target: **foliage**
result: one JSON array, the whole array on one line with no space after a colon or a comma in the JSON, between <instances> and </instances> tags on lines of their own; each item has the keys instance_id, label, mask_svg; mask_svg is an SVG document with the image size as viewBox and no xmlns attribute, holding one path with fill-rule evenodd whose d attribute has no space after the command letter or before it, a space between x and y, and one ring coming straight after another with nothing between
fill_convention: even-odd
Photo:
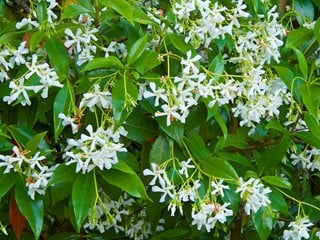
<instances>
[{"instance_id":1,"label":"foliage","mask_svg":"<svg viewBox=\"0 0 320 240\"><path fill-rule=\"evenodd\" d=\"M14 239L201 239L320 239L320 185L320 125L319 121L320 87L320 39L319 0L226 0L179 0L175 1L139 0L0 0L0 208L1 238Z\"/></svg>"}]
</instances>

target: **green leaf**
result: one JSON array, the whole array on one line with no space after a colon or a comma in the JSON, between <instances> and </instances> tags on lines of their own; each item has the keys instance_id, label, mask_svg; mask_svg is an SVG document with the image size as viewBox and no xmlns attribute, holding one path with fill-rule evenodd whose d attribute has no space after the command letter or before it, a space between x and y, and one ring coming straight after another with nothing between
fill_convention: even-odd
<instances>
[{"instance_id":1,"label":"green leaf","mask_svg":"<svg viewBox=\"0 0 320 240\"><path fill-rule=\"evenodd\" d=\"M120 126L126 119L129 116L133 109L133 105L136 103L138 95L138 89L136 85L132 82L123 78L124 79L118 79L115 84L112 90L112 102L113 114L115 122L115 126L116 128Z\"/></svg>"},{"instance_id":2,"label":"green leaf","mask_svg":"<svg viewBox=\"0 0 320 240\"><path fill-rule=\"evenodd\" d=\"M125 191L131 195L132 196L139 198L147 199L150 200L145 190L145 188L141 180L137 174L133 174L119 171L115 169L111 169L107 171L102 171L100 172L103 179L110 184L115 186Z\"/></svg>"},{"instance_id":3,"label":"green leaf","mask_svg":"<svg viewBox=\"0 0 320 240\"><path fill-rule=\"evenodd\" d=\"M38 1L37 2L37 15L38 21L41 25L45 20L46 22L48 18L47 11L47 6L45 1L44 0L40 1L42 0Z\"/></svg>"},{"instance_id":4,"label":"green leaf","mask_svg":"<svg viewBox=\"0 0 320 240\"><path fill-rule=\"evenodd\" d=\"M269 200L270 198L272 208L286 215L288 214L288 205L285 199L281 193L277 190L273 188L272 187L272 192L268 194Z\"/></svg>"},{"instance_id":5,"label":"green leaf","mask_svg":"<svg viewBox=\"0 0 320 240\"><path fill-rule=\"evenodd\" d=\"M91 208L92 208L97 196L95 191L96 187L95 186L94 174L95 173L92 172L85 174L79 174L77 175L74 183L72 189L72 200L73 208L75 216L77 232L81 232L80 231L82 224L86 217L90 209Z\"/></svg>"},{"instance_id":6,"label":"green leaf","mask_svg":"<svg viewBox=\"0 0 320 240\"><path fill-rule=\"evenodd\" d=\"M318 122L317 123L318 119L316 119L309 114L307 113L305 113L304 116L304 120L306 123L308 127L312 134L313 133L315 135L320 137L320 126Z\"/></svg>"},{"instance_id":7,"label":"green leaf","mask_svg":"<svg viewBox=\"0 0 320 240\"><path fill-rule=\"evenodd\" d=\"M291 189L292 187L291 183L285 179L281 177L275 176L265 176L261 178L261 180L272 185L282 188Z\"/></svg>"},{"instance_id":8,"label":"green leaf","mask_svg":"<svg viewBox=\"0 0 320 240\"><path fill-rule=\"evenodd\" d=\"M131 174L135 174L135 172L131 167L126 164L124 160L119 160L118 163L113 165L112 167L115 169L119 170L119 171Z\"/></svg>"},{"instance_id":9,"label":"green leaf","mask_svg":"<svg viewBox=\"0 0 320 240\"><path fill-rule=\"evenodd\" d=\"M147 43L147 35L144 35L143 37L137 40L129 50L128 52L127 61L127 65L129 66L136 62L138 58L142 55Z\"/></svg>"},{"instance_id":10,"label":"green leaf","mask_svg":"<svg viewBox=\"0 0 320 240\"><path fill-rule=\"evenodd\" d=\"M45 36L44 32L40 31L38 31L33 33L30 39L30 51L32 52L37 48L38 44L42 41Z\"/></svg>"},{"instance_id":11,"label":"green leaf","mask_svg":"<svg viewBox=\"0 0 320 240\"><path fill-rule=\"evenodd\" d=\"M182 144L183 137L184 131L184 125L179 121L174 120L176 121L171 122L170 126L167 126L166 119L166 117L164 116L159 116L161 117L157 117L156 120L158 123L161 130L174 140L180 145Z\"/></svg>"},{"instance_id":12,"label":"green leaf","mask_svg":"<svg viewBox=\"0 0 320 240\"><path fill-rule=\"evenodd\" d=\"M140 142L146 141L153 138L154 137L159 134L156 123L152 118L145 116L144 112L140 109L136 108L129 116L124 124L124 126L128 133L126 136L128 138L135 141Z\"/></svg>"},{"instance_id":13,"label":"green leaf","mask_svg":"<svg viewBox=\"0 0 320 240\"><path fill-rule=\"evenodd\" d=\"M305 80L309 79L308 78L308 64L306 59L303 54L299 49L292 47L291 47L294 51L297 57L298 61L299 68L304 77Z\"/></svg>"},{"instance_id":14,"label":"green leaf","mask_svg":"<svg viewBox=\"0 0 320 240\"><path fill-rule=\"evenodd\" d=\"M320 42L320 19L319 17L314 26L313 32L319 44Z\"/></svg>"},{"instance_id":15,"label":"green leaf","mask_svg":"<svg viewBox=\"0 0 320 240\"><path fill-rule=\"evenodd\" d=\"M54 171L48 183L49 186L52 185L64 182L70 182L74 181L76 175L75 172L75 168L73 165L69 165L61 164L57 166L57 167Z\"/></svg>"},{"instance_id":16,"label":"green leaf","mask_svg":"<svg viewBox=\"0 0 320 240\"><path fill-rule=\"evenodd\" d=\"M64 87L59 90L55 98L53 108L53 113L54 133L54 137L56 143L58 139L58 138L64 127L62 125L62 120L57 116L61 113L63 113L67 116L69 116L71 112L74 101L75 96L74 95L73 88L69 82L67 81L64 85Z\"/></svg>"},{"instance_id":17,"label":"green leaf","mask_svg":"<svg viewBox=\"0 0 320 240\"><path fill-rule=\"evenodd\" d=\"M235 169L224 159L215 157L213 157L209 160L200 160L200 166L203 171L210 175L218 178L222 178L228 180L234 179L238 179L239 178L237 173Z\"/></svg>"},{"instance_id":18,"label":"green leaf","mask_svg":"<svg viewBox=\"0 0 320 240\"><path fill-rule=\"evenodd\" d=\"M313 0L294 0L294 7L295 9L298 13L312 21L314 20L314 7L312 1ZM298 17L300 17L299 15Z\"/></svg>"},{"instance_id":19,"label":"green leaf","mask_svg":"<svg viewBox=\"0 0 320 240\"><path fill-rule=\"evenodd\" d=\"M124 0L102 0L100 1L104 6L112 8L114 10L122 16L126 18L128 21L132 23L133 17L133 6L126 1Z\"/></svg>"},{"instance_id":20,"label":"green leaf","mask_svg":"<svg viewBox=\"0 0 320 240\"><path fill-rule=\"evenodd\" d=\"M20 211L26 218L30 226L35 237L35 239L39 239L40 235L41 234L43 225L44 207L43 201L37 198L37 195L34 201L33 201L27 193L26 184L21 175L17 180L16 184L15 197L17 205Z\"/></svg>"},{"instance_id":21,"label":"green leaf","mask_svg":"<svg viewBox=\"0 0 320 240\"><path fill-rule=\"evenodd\" d=\"M279 143L275 145L271 146L267 149L261 154L259 159L257 159L259 175L261 176L262 173L266 173L274 169L281 161L285 155L287 151L289 144L289 140L288 133L285 133Z\"/></svg>"},{"instance_id":22,"label":"green leaf","mask_svg":"<svg viewBox=\"0 0 320 240\"><path fill-rule=\"evenodd\" d=\"M305 84L303 84L300 88L302 95L303 102L305 105L310 114L310 115L314 117L314 119L318 119L318 114L320 98L319 91L320 91L320 87L319 87L315 85L310 85L307 83Z\"/></svg>"},{"instance_id":23,"label":"green leaf","mask_svg":"<svg viewBox=\"0 0 320 240\"><path fill-rule=\"evenodd\" d=\"M77 17L81 14L88 13L89 15L93 15L94 13L94 9L90 1L86 0L77 0L76 3L72 4L69 4L63 12L62 11L61 19Z\"/></svg>"},{"instance_id":24,"label":"green leaf","mask_svg":"<svg viewBox=\"0 0 320 240\"><path fill-rule=\"evenodd\" d=\"M249 168L253 168L253 164L245 157L242 155L238 153L224 152L219 152L217 153L218 157L223 158L229 161L231 161L238 164L242 165Z\"/></svg>"},{"instance_id":25,"label":"green leaf","mask_svg":"<svg viewBox=\"0 0 320 240\"><path fill-rule=\"evenodd\" d=\"M169 159L170 159L170 145L168 141L164 136L160 135L158 137L152 146L150 153L150 162L155 163L160 165L160 164Z\"/></svg>"},{"instance_id":26,"label":"green leaf","mask_svg":"<svg viewBox=\"0 0 320 240\"><path fill-rule=\"evenodd\" d=\"M0 180L0 199L12 188L16 181L16 174L12 172L7 173L3 173L3 171L1 171L5 169L1 169Z\"/></svg>"},{"instance_id":27,"label":"green leaf","mask_svg":"<svg viewBox=\"0 0 320 240\"><path fill-rule=\"evenodd\" d=\"M173 46L177 49L182 53L184 54L191 49L191 45L185 43L184 38L183 36L171 33L167 35L169 36L168 37Z\"/></svg>"},{"instance_id":28,"label":"green leaf","mask_svg":"<svg viewBox=\"0 0 320 240\"><path fill-rule=\"evenodd\" d=\"M142 54L137 60L134 65L136 69L139 73L143 74L147 72L152 69L161 64L161 62L159 59L159 53L158 53L154 51L147 50L142 53Z\"/></svg>"},{"instance_id":29,"label":"green leaf","mask_svg":"<svg viewBox=\"0 0 320 240\"><path fill-rule=\"evenodd\" d=\"M67 76L70 63L69 62L69 56L65 47L61 41L61 40L55 37L51 37L51 38L46 40L45 44L45 48L48 54L48 56L50 60L54 66L59 76Z\"/></svg>"},{"instance_id":30,"label":"green leaf","mask_svg":"<svg viewBox=\"0 0 320 240\"><path fill-rule=\"evenodd\" d=\"M286 43L286 47L293 47L297 48L301 46L303 44L307 42L312 39L313 35L313 34L312 30L304 28L300 28L302 29L297 29L289 32L288 34L288 38Z\"/></svg>"},{"instance_id":31,"label":"green leaf","mask_svg":"<svg viewBox=\"0 0 320 240\"><path fill-rule=\"evenodd\" d=\"M211 153L209 151L206 147L204 142L200 135L193 131L188 131L183 139L185 143L189 149L191 153L197 160L202 161L209 161L211 157Z\"/></svg>"},{"instance_id":32,"label":"green leaf","mask_svg":"<svg viewBox=\"0 0 320 240\"><path fill-rule=\"evenodd\" d=\"M120 69L124 69L124 67L122 63L117 57L113 56L110 56L106 58L100 57L101 58L96 58L89 62L81 71L82 72L93 70L101 68L106 69L111 68Z\"/></svg>"},{"instance_id":33,"label":"green leaf","mask_svg":"<svg viewBox=\"0 0 320 240\"><path fill-rule=\"evenodd\" d=\"M215 75L219 75L215 78L217 79L221 78L218 76L221 75L223 73L224 69L224 61L220 52L211 62L208 68L209 70L210 71L214 73Z\"/></svg>"},{"instance_id":34,"label":"green leaf","mask_svg":"<svg viewBox=\"0 0 320 240\"><path fill-rule=\"evenodd\" d=\"M26 143L25 148L26 150L27 148L30 152L30 155L33 155L36 151L38 147L38 146L43 139L47 133L48 132L44 132L37 134L34 136Z\"/></svg>"},{"instance_id":35,"label":"green leaf","mask_svg":"<svg viewBox=\"0 0 320 240\"><path fill-rule=\"evenodd\" d=\"M273 226L274 221L272 217L272 209L271 209L268 207L262 207L255 213L253 215L252 219L256 230L261 240L267 240L269 237L271 233Z\"/></svg>"}]
</instances>

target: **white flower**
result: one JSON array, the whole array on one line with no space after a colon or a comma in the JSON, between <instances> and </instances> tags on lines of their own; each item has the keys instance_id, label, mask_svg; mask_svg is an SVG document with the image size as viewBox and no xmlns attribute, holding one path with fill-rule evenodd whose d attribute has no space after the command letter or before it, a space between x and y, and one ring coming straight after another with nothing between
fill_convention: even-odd
<instances>
[{"instance_id":1,"label":"white flower","mask_svg":"<svg viewBox=\"0 0 320 240\"><path fill-rule=\"evenodd\" d=\"M294 222L289 222L291 223L287 226L291 229L283 231L283 236L284 240L300 240L304 238L308 240L310 236L309 233L310 230L309 227L313 226L313 223L311 223L307 216L303 217L298 216Z\"/></svg>"},{"instance_id":2,"label":"white flower","mask_svg":"<svg viewBox=\"0 0 320 240\"><path fill-rule=\"evenodd\" d=\"M187 161L183 161L179 164L181 164L181 169L179 169L179 173L185 175L186 179L187 178L189 177L188 173L188 169L192 169L196 167L192 164L189 163L193 160L190 157Z\"/></svg>"},{"instance_id":3,"label":"white flower","mask_svg":"<svg viewBox=\"0 0 320 240\"><path fill-rule=\"evenodd\" d=\"M60 118L62 121L62 125L64 126L71 125L73 135L74 134L78 132L79 124L78 126L75 122L77 121L74 118L68 117L63 113L59 113L58 118Z\"/></svg>"},{"instance_id":4,"label":"white flower","mask_svg":"<svg viewBox=\"0 0 320 240\"><path fill-rule=\"evenodd\" d=\"M95 111L95 106L101 107L104 109L110 109L112 106L112 102L111 93L107 91L100 91L100 87L99 84L94 84L94 91L91 93L85 93L83 96L83 98L80 103L80 108L85 107L89 107L90 111L93 112Z\"/></svg>"},{"instance_id":5,"label":"white flower","mask_svg":"<svg viewBox=\"0 0 320 240\"><path fill-rule=\"evenodd\" d=\"M193 64L201 59L201 56L199 55L194 56L196 57L191 58L192 53L190 49L187 53L187 59L182 59L180 64L184 66L183 71L183 73L187 74L191 74L191 75L195 74L195 75L199 73L199 69Z\"/></svg>"},{"instance_id":6,"label":"white flower","mask_svg":"<svg viewBox=\"0 0 320 240\"><path fill-rule=\"evenodd\" d=\"M156 112L155 114L156 118L158 116L166 116L166 125L169 126L170 126L171 122L175 119L179 119L180 117L179 113L177 112L178 108L177 106L170 106L166 104L165 104L160 107L163 109L163 112Z\"/></svg>"},{"instance_id":7,"label":"white flower","mask_svg":"<svg viewBox=\"0 0 320 240\"><path fill-rule=\"evenodd\" d=\"M240 192L240 197L245 200L245 204L244 208L247 215L251 215L250 214L252 210L254 213L258 211L261 207L266 206L271 203L267 195L267 194L271 192L270 188L265 188L263 184L261 183L259 179L251 178L247 181L245 182L240 176L239 181L239 186L236 191L236 192Z\"/></svg>"},{"instance_id":8,"label":"white flower","mask_svg":"<svg viewBox=\"0 0 320 240\"><path fill-rule=\"evenodd\" d=\"M214 190L210 193L214 195L217 195L215 194L220 195L223 197L224 195L224 189L229 189L231 188L227 185L223 185L223 180L219 180L218 182L214 181L211 182L211 186L212 186Z\"/></svg>"},{"instance_id":9,"label":"white flower","mask_svg":"<svg viewBox=\"0 0 320 240\"><path fill-rule=\"evenodd\" d=\"M25 62L25 59L23 55L26 54L30 53L29 52L28 48L25 47L26 43L26 41L23 41L18 48L18 49L13 50L12 55L13 53L12 59L14 60L15 64L19 65L21 64L25 64L26 60Z\"/></svg>"},{"instance_id":10,"label":"white flower","mask_svg":"<svg viewBox=\"0 0 320 240\"><path fill-rule=\"evenodd\" d=\"M157 192L162 193L161 197L159 201L160 203L165 202L166 196L168 196L172 199L174 195L173 191L175 187L171 183L171 182L166 179L165 179L166 181L165 182L159 181L160 185L160 187L156 185L152 186L152 190L153 192Z\"/></svg>"},{"instance_id":11,"label":"white flower","mask_svg":"<svg viewBox=\"0 0 320 240\"><path fill-rule=\"evenodd\" d=\"M149 185L153 186L154 184L155 186L157 179L160 183L161 184L165 184L165 181L163 175L165 174L165 170L160 168L156 163L151 163L151 170L147 169L143 170L143 174L146 176L153 176L153 178L150 182Z\"/></svg>"},{"instance_id":12,"label":"white flower","mask_svg":"<svg viewBox=\"0 0 320 240\"><path fill-rule=\"evenodd\" d=\"M155 101L154 106L158 106L159 104L159 100L161 99L167 103L168 102L168 98L165 92L165 89L157 89L155 83L150 81L149 86L151 89L151 91L145 90L144 89L143 96L145 98L155 97Z\"/></svg>"}]
</instances>

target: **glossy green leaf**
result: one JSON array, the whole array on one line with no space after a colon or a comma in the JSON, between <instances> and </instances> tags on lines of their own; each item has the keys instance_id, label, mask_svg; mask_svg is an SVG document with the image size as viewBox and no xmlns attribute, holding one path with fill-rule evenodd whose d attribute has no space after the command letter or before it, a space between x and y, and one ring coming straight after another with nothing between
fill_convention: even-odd
<instances>
[{"instance_id":1,"label":"glossy green leaf","mask_svg":"<svg viewBox=\"0 0 320 240\"><path fill-rule=\"evenodd\" d=\"M207 149L203 140L200 135L193 131L188 131L183 139L186 145L189 149L191 153L197 160L202 161L209 161L211 158L211 154L208 149Z\"/></svg>"},{"instance_id":2,"label":"glossy green leaf","mask_svg":"<svg viewBox=\"0 0 320 240\"><path fill-rule=\"evenodd\" d=\"M38 31L33 33L30 39L29 46L30 44L30 51L33 52L38 46L40 42L44 39L45 35L42 31Z\"/></svg>"},{"instance_id":3,"label":"glossy green leaf","mask_svg":"<svg viewBox=\"0 0 320 240\"><path fill-rule=\"evenodd\" d=\"M319 17L314 26L313 32L319 44L320 42L320 19Z\"/></svg>"},{"instance_id":4,"label":"glossy green leaf","mask_svg":"<svg viewBox=\"0 0 320 240\"><path fill-rule=\"evenodd\" d=\"M112 68L119 69L124 69L124 67L122 63L117 57L113 56L110 56L106 58L100 57L101 58L96 58L89 62L87 64L81 71L82 72L93 70L101 68L106 69Z\"/></svg>"},{"instance_id":5,"label":"glossy green leaf","mask_svg":"<svg viewBox=\"0 0 320 240\"><path fill-rule=\"evenodd\" d=\"M156 120L158 123L161 130L174 140L179 144L181 145L183 139L184 131L184 125L179 121L175 121L171 122L170 126L167 126L166 117L164 116L160 116L162 117L157 117Z\"/></svg>"},{"instance_id":6,"label":"glossy green leaf","mask_svg":"<svg viewBox=\"0 0 320 240\"><path fill-rule=\"evenodd\" d=\"M310 131L315 135L320 137L320 126L318 122L318 119L313 118L310 114L306 113L304 115L304 120L306 123Z\"/></svg>"},{"instance_id":7,"label":"glossy green leaf","mask_svg":"<svg viewBox=\"0 0 320 240\"><path fill-rule=\"evenodd\" d=\"M142 53L142 54L137 60L134 64L134 66L139 73L143 74L147 72L152 69L161 64L161 62L159 59L159 53L158 53L154 51L147 50Z\"/></svg>"},{"instance_id":8,"label":"glossy green leaf","mask_svg":"<svg viewBox=\"0 0 320 240\"><path fill-rule=\"evenodd\" d=\"M209 65L208 70L209 70L215 74L213 75L217 78L215 79L219 79L219 75L221 75L223 73L224 69L224 61L221 54L218 54L217 56L213 58L213 59Z\"/></svg>"},{"instance_id":9,"label":"glossy green leaf","mask_svg":"<svg viewBox=\"0 0 320 240\"><path fill-rule=\"evenodd\" d=\"M1 170L0 179L0 199L12 188L16 181L16 174L12 172L7 173L3 173L3 171L6 169L2 168Z\"/></svg>"},{"instance_id":10,"label":"glossy green leaf","mask_svg":"<svg viewBox=\"0 0 320 240\"><path fill-rule=\"evenodd\" d=\"M26 218L31 228L34 235L35 239L39 239L43 227L44 207L43 201L36 196L35 200L31 199L27 192L26 184L21 175L17 180L16 184L15 197L17 205L20 211Z\"/></svg>"},{"instance_id":11,"label":"glossy green leaf","mask_svg":"<svg viewBox=\"0 0 320 240\"><path fill-rule=\"evenodd\" d=\"M104 180L110 184L115 186L125 191L131 195L132 196L139 198L147 199L150 200L145 190L145 188L141 180L137 174L133 174L119 171L119 170L114 169L110 169L110 170L101 172L101 175Z\"/></svg>"},{"instance_id":12,"label":"glossy green leaf","mask_svg":"<svg viewBox=\"0 0 320 240\"><path fill-rule=\"evenodd\" d=\"M307 42L312 39L313 35L313 34L312 30L304 28L300 28L302 29L297 29L289 32L288 34L288 38L286 43L286 47L293 47L297 48L301 46L303 44Z\"/></svg>"},{"instance_id":13,"label":"glossy green leaf","mask_svg":"<svg viewBox=\"0 0 320 240\"><path fill-rule=\"evenodd\" d=\"M236 171L230 163L224 159L215 157L212 157L212 158L208 160L204 160L200 161L200 166L203 171L210 175L214 177L226 179L230 180L233 179L239 179L238 175Z\"/></svg>"},{"instance_id":14,"label":"glossy green leaf","mask_svg":"<svg viewBox=\"0 0 320 240\"><path fill-rule=\"evenodd\" d=\"M81 227L90 209L91 208L92 208L96 198L96 193L94 176L93 171L89 173L83 174L79 174L77 175L72 188L72 201L76 224L77 232L80 232Z\"/></svg>"},{"instance_id":15,"label":"glossy green leaf","mask_svg":"<svg viewBox=\"0 0 320 240\"><path fill-rule=\"evenodd\" d=\"M143 37L137 40L129 50L128 53L127 60L127 64L128 66L131 65L136 62L138 58L142 55L147 43L147 35L144 35Z\"/></svg>"},{"instance_id":16,"label":"glossy green leaf","mask_svg":"<svg viewBox=\"0 0 320 240\"><path fill-rule=\"evenodd\" d=\"M272 217L272 209L271 209L268 207L262 207L255 213L253 215L252 219L256 230L261 240L268 240L271 233L273 227L274 221Z\"/></svg>"},{"instance_id":17,"label":"glossy green leaf","mask_svg":"<svg viewBox=\"0 0 320 240\"><path fill-rule=\"evenodd\" d=\"M52 185L59 183L66 182L70 182L74 181L76 175L75 173L75 169L74 165L70 165L60 164L54 171L48 183L49 186Z\"/></svg>"},{"instance_id":18,"label":"glossy green leaf","mask_svg":"<svg viewBox=\"0 0 320 240\"><path fill-rule=\"evenodd\" d=\"M62 19L76 17L80 15L81 14L88 13L86 14L93 15L94 13L94 9L90 1L88 0L77 0L75 3L71 4L70 3L62 13L61 17Z\"/></svg>"},{"instance_id":19,"label":"glossy green leaf","mask_svg":"<svg viewBox=\"0 0 320 240\"><path fill-rule=\"evenodd\" d=\"M309 79L308 78L308 64L306 59L303 54L299 49L295 48L292 47L292 48L294 51L296 55L298 60L298 64L299 68L303 75L305 80Z\"/></svg>"},{"instance_id":20,"label":"glossy green leaf","mask_svg":"<svg viewBox=\"0 0 320 240\"><path fill-rule=\"evenodd\" d=\"M314 119L318 119L318 115L320 99L319 90L320 92L320 87L319 87L315 85L310 85L306 83L307 84L303 84L300 89L302 94L303 103L304 103L311 116L315 117L314 118Z\"/></svg>"},{"instance_id":21,"label":"glossy green leaf","mask_svg":"<svg viewBox=\"0 0 320 240\"><path fill-rule=\"evenodd\" d=\"M116 169L122 172L128 173L131 174L135 174L135 172L127 163L126 164L124 160L119 160L117 164L115 164L112 166L114 170L115 169Z\"/></svg>"},{"instance_id":22,"label":"glossy green leaf","mask_svg":"<svg viewBox=\"0 0 320 240\"><path fill-rule=\"evenodd\" d=\"M189 232L188 230L184 229L175 228L175 229L166 230L156 235L159 239L171 239L173 238L180 239L184 236L186 236Z\"/></svg>"},{"instance_id":23,"label":"glossy green leaf","mask_svg":"<svg viewBox=\"0 0 320 240\"><path fill-rule=\"evenodd\" d=\"M151 118L146 116L142 110L137 108L129 116L124 124L124 126L128 133L126 137L130 139L135 141L140 142L146 141L153 138L154 137L160 133L157 130L157 125L155 121Z\"/></svg>"},{"instance_id":24,"label":"glossy green leaf","mask_svg":"<svg viewBox=\"0 0 320 240\"><path fill-rule=\"evenodd\" d=\"M184 54L191 49L191 45L185 43L183 36L171 33L167 35L169 40L175 48L179 50L180 52Z\"/></svg>"},{"instance_id":25,"label":"glossy green leaf","mask_svg":"<svg viewBox=\"0 0 320 240\"><path fill-rule=\"evenodd\" d=\"M261 178L261 180L269 184L282 188L291 189L292 187L291 183L287 180L281 177L275 176L265 176Z\"/></svg>"},{"instance_id":26,"label":"glossy green leaf","mask_svg":"<svg viewBox=\"0 0 320 240\"><path fill-rule=\"evenodd\" d=\"M43 139L47 133L48 132L43 132L38 134L37 134L34 136L26 143L25 148L29 150L31 155L33 155L36 151L40 143Z\"/></svg>"},{"instance_id":27,"label":"glossy green leaf","mask_svg":"<svg viewBox=\"0 0 320 240\"><path fill-rule=\"evenodd\" d=\"M155 142L153 144L150 153L150 162L155 163L160 165L160 164L169 159L170 159L171 156L170 151L170 145L168 141L164 136L160 135L159 135Z\"/></svg>"},{"instance_id":28,"label":"glossy green leaf","mask_svg":"<svg viewBox=\"0 0 320 240\"><path fill-rule=\"evenodd\" d=\"M271 188L272 190L272 192L268 194L269 200L270 198L272 208L286 215L287 213L288 215L288 204L282 194L277 190L273 188Z\"/></svg>"},{"instance_id":29,"label":"glossy green leaf","mask_svg":"<svg viewBox=\"0 0 320 240\"><path fill-rule=\"evenodd\" d=\"M114 10L122 16L126 18L128 21L132 23L133 19L133 6L126 1L124 0L101 0L101 2L104 6L112 8Z\"/></svg>"},{"instance_id":30,"label":"glossy green leaf","mask_svg":"<svg viewBox=\"0 0 320 240\"><path fill-rule=\"evenodd\" d=\"M37 2L37 14L38 22L41 24L46 21L47 21L48 18L47 11L46 1L42 0L38 1Z\"/></svg>"},{"instance_id":31,"label":"glossy green leaf","mask_svg":"<svg viewBox=\"0 0 320 240\"><path fill-rule=\"evenodd\" d=\"M53 113L54 133L54 138L56 143L58 139L58 138L64 127L62 125L62 120L57 116L61 113L63 113L67 116L69 116L71 112L74 101L75 96L74 95L73 88L69 82L67 81L64 85L64 87L59 90L55 98L53 108Z\"/></svg>"},{"instance_id":32,"label":"glossy green leaf","mask_svg":"<svg viewBox=\"0 0 320 240\"><path fill-rule=\"evenodd\" d=\"M67 76L70 63L69 62L69 56L65 47L61 40L56 37L52 37L48 39L47 39L45 43L45 48L48 54L48 56L51 62L55 68L59 76Z\"/></svg>"}]
</instances>

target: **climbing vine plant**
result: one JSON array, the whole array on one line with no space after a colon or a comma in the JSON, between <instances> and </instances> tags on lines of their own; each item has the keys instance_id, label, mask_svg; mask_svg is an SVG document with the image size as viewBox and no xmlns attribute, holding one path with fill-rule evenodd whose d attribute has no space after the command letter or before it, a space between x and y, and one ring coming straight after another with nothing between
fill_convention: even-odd
<instances>
[{"instance_id":1,"label":"climbing vine plant","mask_svg":"<svg viewBox=\"0 0 320 240\"><path fill-rule=\"evenodd\" d=\"M285 239L320 239L320 125L319 121L320 85L320 39L319 0L162 0L2 0L0 5L0 238L60 240L83 239Z\"/></svg>"}]
</instances>

